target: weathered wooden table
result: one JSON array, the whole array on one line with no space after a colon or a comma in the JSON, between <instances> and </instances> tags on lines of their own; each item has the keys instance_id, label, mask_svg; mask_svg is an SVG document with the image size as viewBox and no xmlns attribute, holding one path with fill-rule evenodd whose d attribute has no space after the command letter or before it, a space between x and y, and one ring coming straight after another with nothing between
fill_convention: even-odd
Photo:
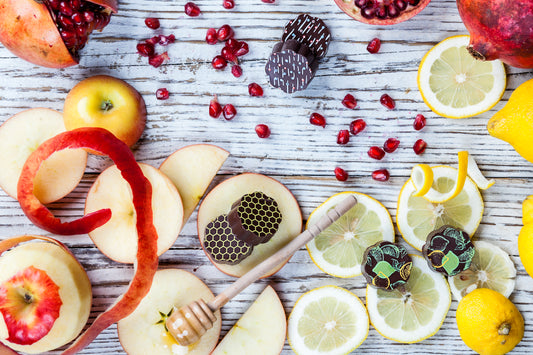
<instances>
[{"instance_id":1,"label":"weathered wooden table","mask_svg":"<svg viewBox=\"0 0 533 355\"><path fill-rule=\"evenodd\" d=\"M466 33L453 0L434 0L415 18L397 25L386 27L371 26L356 22L340 11L332 0L278 0L272 5L256 0L237 0L234 10L223 10L222 0L196 0L203 13L199 18L186 17L182 9L186 1L142 0L121 0L119 12L101 34L96 32L84 50L80 65L61 70L43 68L24 62L0 46L0 122L25 108L44 107L61 110L67 93L78 81L96 74L109 74L126 80L143 94L148 110L147 128L133 151L138 161L157 166L174 150L189 144L204 142L218 145L231 153L213 184L243 172L259 172L278 179L292 191L300 204L305 220L315 207L334 193L351 190L369 194L383 203L395 220L397 196L415 163L456 165L457 151L466 149L475 157L486 177L496 179L496 185L482 193L486 210L475 237L495 243L511 254L518 271L516 288L511 298L526 319L526 335L513 353L529 353L533 345L533 280L526 274L518 256L516 241L521 225L521 201L533 191L533 165L522 158L506 143L489 136L486 130L487 119L503 106L516 86L533 77L533 71L508 68L507 89L501 102L487 113L469 119L455 120L440 117L431 112L424 103L417 88L416 78L419 62L426 51L445 37ZM264 70L267 57L288 21L303 12L322 18L330 28L333 39L327 55L321 63L315 78L306 90L289 95L269 86ZM223 308L223 336L266 285L271 284L278 292L288 315L299 295L313 288L329 284L345 287L365 300L364 278L338 279L324 274L311 261L306 250L299 250L280 272L251 286ZM123 293L132 275L131 266L113 262L99 252L87 236L57 237L68 244L87 270L93 285L94 299L90 321ZM195 212L172 248L160 258L160 268L176 267L190 271L203 279L216 295L231 282L232 278L221 273L208 261L197 240ZM437 334L421 343L405 345L385 339L371 327L368 338L355 352L372 354L423 353L444 354L470 352L459 337L454 318L457 302L453 301L448 317ZM236 79L228 71L216 72L210 62L222 46L208 46L204 40L207 27L217 28L226 23L233 26L237 38L249 43L250 53L242 58L243 77ZM136 44L154 33L144 25L144 19L151 16L161 18L161 34L176 34L177 42L168 47L171 60L156 70L137 54ZM91 156L85 177L79 187L63 200L52 205L55 214L64 218L82 216L85 195L98 173L111 163L107 159ZM47 234L28 221L15 200L0 191L0 237L28 234ZM116 326L112 326L100 335L82 354L104 354L123 353L116 334ZM239 112L233 121L215 120L206 114L212 94L217 94L221 102L234 104ZM382 144L387 137L396 137L402 142L398 151L381 161L371 160L366 153L369 146ZM356 118L366 119L367 129L344 146L336 144L336 134ZM266 92L263 98L248 97L247 86L251 81L261 84ZM392 176L387 183L371 180L371 172L380 168L388 168ZM315 111L322 113L329 124L324 128L309 125L309 114ZM269 139L259 139L253 129L258 122L268 124L273 132ZM417 112L426 115L429 124L421 131L413 131L412 122ZM358 109L348 111L340 103L346 93L352 93L358 101ZM410 148L419 137L429 142L425 154L417 157ZM383 40L379 54L368 54L365 46L374 36ZM385 92L396 100L396 109L388 110L379 104L379 97ZM337 165L343 167L351 175L346 183L337 181L332 171ZM171 93L167 101L156 100L155 90L165 86ZM293 353L287 342L282 354ZM396 239L405 244L398 231Z\"/></svg>"}]
</instances>

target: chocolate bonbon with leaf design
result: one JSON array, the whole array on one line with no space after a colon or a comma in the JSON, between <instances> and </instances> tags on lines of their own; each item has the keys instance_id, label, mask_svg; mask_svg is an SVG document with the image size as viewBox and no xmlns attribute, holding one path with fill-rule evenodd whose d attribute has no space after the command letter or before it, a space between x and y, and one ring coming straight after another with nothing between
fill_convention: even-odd
<instances>
[{"instance_id":1,"label":"chocolate bonbon with leaf design","mask_svg":"<svg viewBox=\"0 0 533 355\"><path fill-rule=\"evenodd\" d=\"M410 276L412 265L412 259L408 254L406 249L401 245L386 241L381 241L367 248L363 257L362 268L362 272L368 284L389 291L396 289L406 283Z\"/></svg>"}]
</instances>

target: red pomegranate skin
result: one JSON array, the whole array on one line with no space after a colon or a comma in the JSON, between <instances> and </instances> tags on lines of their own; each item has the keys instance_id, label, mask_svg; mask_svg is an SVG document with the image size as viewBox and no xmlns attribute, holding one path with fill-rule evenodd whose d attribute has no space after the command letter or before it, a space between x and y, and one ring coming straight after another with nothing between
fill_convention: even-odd
<instances>
[{"instance_id":1,"label":"red pomegranate skin","mask_svg":"<svg viewBox=\"0 0 533 355\"><path fill-rule=\"evenodd\" d=\"M469 50L477 59L492 60L499 59L505 63L518 68L533 68L533 0L457 0L457 6L462 20L471 36Z\"/></svg>"},{"instance_id":2,"label":"red pomegranate skin","mask_svg":"<svg viewBox=\"0 0 533 355\"><path fill-rule=\"evenodd\" d=\"M72 66L78 64L65 45L53 20L45 4L36 2L35 0L1 0L0 5L0 42L15 55L31 63L46 67L55 68L62 68ZM110 9L116 13L118 6L117 0L93 0L94 3Z\"/></svg>"}]
</instances>

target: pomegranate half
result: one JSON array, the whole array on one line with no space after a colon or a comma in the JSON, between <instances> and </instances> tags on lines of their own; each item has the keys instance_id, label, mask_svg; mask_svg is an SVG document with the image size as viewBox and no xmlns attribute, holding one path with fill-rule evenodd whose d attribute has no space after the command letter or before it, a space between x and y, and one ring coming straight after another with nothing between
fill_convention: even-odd
<instances>
[{"instance_id":1,"label":"pomegranate half","mask_svg":"<svg viewBox=\"0 0 533 355\"><path fill-rule=\"evenodd\" d=\"M390 25L399 23L409 19L416 15L426 7L430 0L335 0L336 5L354 19L364 23L375 25Z\"/></svg>"},{"instance_id":2,"label":"pomegranate half","mask_svg":"<svg viewBox=\"0 0 533 355\"><path fill-rule=\"evenodd\" d=\"M13 53L21 58L37 65L54 68L62 68L75 65L80 61L78 52L87 42L89 34L94 30L102 30L109 22L111 14L117 11L118 5L117 0L1 0L0 5L0 42Z\"/></svg>"},{"instance_id":3,"label":"pomegranate half","mask_svg":"<svg viewBox=\"0 0 533 355\"><path fill-rule=\"evenodd\" d=\"M457 6L462 20L470 34L470 43L468 47L469 52L477 59L488 60L498 59L512 66L522 68L533 68L533 0L457 0Z\"/></svg>"}]
</instances>

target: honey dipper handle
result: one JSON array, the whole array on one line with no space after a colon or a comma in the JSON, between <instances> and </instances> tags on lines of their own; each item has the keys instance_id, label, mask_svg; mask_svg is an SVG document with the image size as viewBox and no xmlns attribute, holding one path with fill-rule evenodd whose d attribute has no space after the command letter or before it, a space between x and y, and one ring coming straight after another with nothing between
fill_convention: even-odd
<instances>
[{"instance_id":1,"label":"honey dipper handle","mask_svg":"<svg viewBox=\"0 0 533 355\"><path fill-rule=\"evenodd\" d=\"M349 210L358 202L354 195L351 194L329 211L314 224L292 240L277 252L269 257L242 276L210 302L207 305L213 312L224 306L227 302L267 272L272 269L293 254L297 250L306 244L328 227Z\"/></svg>"}]
</instances>

